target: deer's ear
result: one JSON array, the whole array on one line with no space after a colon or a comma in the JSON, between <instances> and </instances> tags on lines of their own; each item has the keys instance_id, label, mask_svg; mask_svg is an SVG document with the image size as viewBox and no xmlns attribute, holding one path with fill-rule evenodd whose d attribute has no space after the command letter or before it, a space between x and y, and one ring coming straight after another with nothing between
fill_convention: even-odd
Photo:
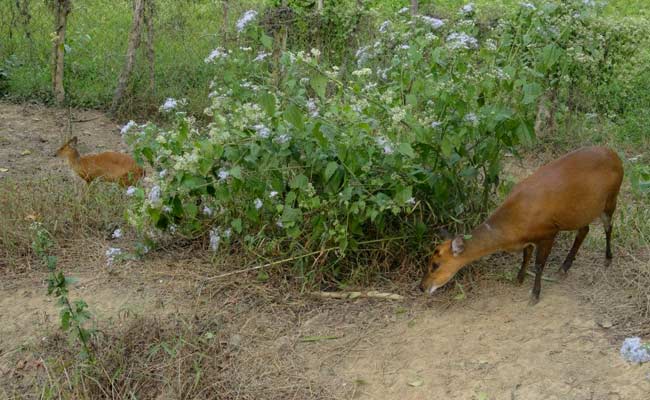
<instances>
[{"instance_id":1,"label":"deer's ear","mask_svg":"<svg viewBox=\"0 0 650 400\"><path fill-rule=\"evenodd\" d=\"M452 253L454 256L458 256L460 254L464 251L464 247L465 243L462 235L454 238L451 243L451 247Z\"/></svg>"}]
</instances>

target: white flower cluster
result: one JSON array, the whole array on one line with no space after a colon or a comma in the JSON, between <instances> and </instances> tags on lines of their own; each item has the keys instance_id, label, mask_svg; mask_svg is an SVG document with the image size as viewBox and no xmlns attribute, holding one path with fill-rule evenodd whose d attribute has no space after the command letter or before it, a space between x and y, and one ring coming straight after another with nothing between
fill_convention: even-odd
<instances>
[{"instance_id":1,"label":"white flower cluster","mask_svg":"<svg viewBox=\"0 0 650 400\"><path fill-rule=\"evenodd\" d=\"M118 228L119 229L115 229L111 236L112 238L117 239L121 238L123 234L122 235L122 230Z\"/></svg>"},{"instance_id":2,"label":"white flower cluster","mask_svg":"<svg viewBox=\"0 0 650 400\"><path fill-rule=\"evenodd\" d=\"M227 239L231 237L231 230L232 229L228 228L221 232L221 228L217 227L210 230L209 235L210 248L214 253L218 250L220 242L221 242L222 236Z\"/></svg>"},{"instance_id":3,"label":"white flower cluster","mask_svg":"<svg viewBox=\"0 0 650 400\"><path fill-rule=\"evenodd\" d=\"M218 228L215 228L209 231L210 249L215 253L218 249L221 239L220 233Z\"/></svg>"},{"instance_id":4,"label":"white flower cluster","mask_svg":"<svg viewBox=\"0 0 650 400\"><path fill-rule=\"evenodd\" d=\"M319 110L317 105L315 99L310 98L306 103L306 106L311 117L315 117L314 118L319 116Z\"/></svg>"},{"instance_id":5,"label":"white flower cluster","mask_svg":"<svg viewBox=\"0 0 650 400\"><path fill-rule=\"evenodd\" d=\"M470 14L474 12L474 6L472 3L468 3L461 8L461 13L464 14Z\"/></svg>"},{"instance_id":6,"label":"white flower cluster","mask_svg":"<svg viewBox=\"0 0 650 400\"><path fill-rule=\"evenodd\" d=\"M363 69L356 70L352 72L352 75L358 77L369 76L372 74L372 70L369 68L361 68Z\"/></svg>"},{"instance_id":7,"label":"white flower cluster","mask_svg":"<svg viewBox=\"0 0 650 400\"><path fill-rule=\"evenodd\" d=\"M148 199L150 203L155 204L157 204L161 199L161 189L159 185L154 185L151 189L148 195Z\"/></svg>"},{"instance_id":8,"label":"white flower cluster","mask_svg":"<svg viewBox=\"0 0 650 400\"><path fill-rule=\"evenodd\" d=\"M271 134L271 130L269 128L262 124L257 124L252 127L260 138L264 139L268 138Z\"/></svg>"},{"instance_id":9,"label":"white flower cluster","mask_svg":"<svg viewBox=\"0 0 650 400\"><path fill-rule=\"evenodd\" d=\"M129 122L122 127L120 133L123 135L127 133L128 133L129 130L138 125L137 124L135 121L131 120Z\"/></svg>"},{"instance_id":10,"label":"white flower cluster","mask_svg":"<svg viewBox=\"0 0 650 400\"><path fill-rule=\"evenodd\" d=\"M476 38L470 36L463 32L451 32L447 37L447 45L452 49L474 49L478 47L478 42Z\"/></svg>"},{"instance_id":11,"label":"white flower cluster","mask_svg":"<svg viewBox=\"0 0 650 400\"><path fill-rule=\"evenodd\" d=\"M291 140L291 136L287 134L280 134L282 135L278 135L274 140L276 143L280 144L284 144L290 141Z\"/></svg>"},{"instance_id":12,"label":"white flower cluster","mask_svg":"<svg viewBox=\"0 0 650 400\"><path fill-rule=\"evenodd\" d=\"M433 29L438 29L442 27L445 24L443 20L436 18L422 15L419 18Z\"/></svg>"},{"instance_id":13,"label":"white flower cluster","mask_svg":"<svg viewBox=\"0 0 650 400\"><path fill-rule=\"evenodd\" d=\"M105 253L107 260L106 262L109 267L113 265L117 258L121 255L122 255L122 251L120 248L116 248L110 247L112 248L107 249L106 253Z\"/></svg>"},{"instance_id":14,"label":"white flower cluster","mask_svg":"<svg viewBox=\"0 0 650 400\"><path fill-rule=\"evenodd\" d=\"M163 104L160 108L161 111L167 112L172 110L176 108L178 104L177 100L172 98L167 98Z\"/></svg>"},{"instance_id":15,"label":"white flower cluster","mask_svg":"<svg viewBox=\"0 0 650 400\"><path fill-rule=\"evenodd\" d=\"M262 61L270 55L270 53L266 52L259 52L256 57L255 57L253 61Z\"/></svg>"},{"instance_id":16,"label":"white flower cluster","mask_svg":"<svg viewBox=\"0 0 650 400\"><path fill-rule=\"evenodd\" d=\"M636 363L643 363L650 362L650 350L648 345L643 345L639 337L633 337L629 338L626 338L620 350L621 355L626 361Z\"/></svg>"},{"instance_id":17,"label":"white flower cluster","mask_svg":"<svg viewBox=\"0 0 650 400\"><path fill-rule=\"evenodd\" d=\"M376 143L381 147L382 147L384 154L385 154L389 155L394 153L394 148L392 142L384 136L380 136L376 138Z\"/></svg>"},{"instance_id":18,"label":"white flower cluster","mask_svg":"<svg viewBox=\"0 0 650 400\"><path fill-rule=\"evenodd\" d=\"M526 2L519 3L521 4L519 5L523 8L531 10L536 10L536 6L534 4Z\"/></svg>"},{"instance_id":19,"label":"white flower cluster","mask_svg":"<svg viewBox=\"0 0 650 400\"><path fill-rule=\"evenodd\" d=\"M217 47L219 48L214 49L204 60L205 63L209 63L219 59L227 58L230 52L221 47Z\"/></svg>"},{"instance_id":20,"label":"white flower cluster","mask_svg":"<svg viewBox=\"0 0 650 400\"><path fill-rule=\"evenodd\" d=\"M247 25L251 22L257 17L258 13L256 10L247 10L237 22L236 25L237 31L240 33L245 29Z\"/></svg>"},{"instance_id":21,"label":"white flower cluster","mask_svg":"<svg viewBox=\"0 0 650 400\"><path fill-rule=\"evenodd\" d=\"M385 33L390 29L391 25L392 24L390 20L386 20L380 25L379 30L380 33Z\"/></svg>"},{"instance_id":22,"label":"white flower cluster","mask_svg":"<svg viewBox=\"0 0 650 400\"><path fill-rule=\"evenodd\" d=\"M357 59L357 65L360 67L364 65L372 55L370 46L363 46L357 50L355 54L355 58Z\"/></svg>"},{"instance_id":23,"label":"white flower cluster","mask_svg":"<svg viewBox=\"0 0 650 400\"><path fill-rule=\"evenodd\" d=\"M469 113L465 115L464 120L468 123L473 126L477 126L479 122L479 119L475 113Z\"/></svg>"}]
</instances>

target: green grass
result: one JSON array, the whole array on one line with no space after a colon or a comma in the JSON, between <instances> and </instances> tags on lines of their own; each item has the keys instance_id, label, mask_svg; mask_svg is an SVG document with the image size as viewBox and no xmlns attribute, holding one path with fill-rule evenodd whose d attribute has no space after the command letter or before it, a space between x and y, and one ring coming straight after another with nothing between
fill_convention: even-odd
<instances>
[{"instance_id":1,"label":"green grass","mask_svg":"<svg viewBox=\"0 0 650 400\"><path fill-rule=\"evenodd\" d=\"M218 70L202 61L213 48L227 44L236 45L235 23L244 10L252 8L260 9L273 2L263 0L229 1L228 20L224 20L222 2L204 0L187 2L171 0L158 0L155 20L156 80L156 93L149 93L147 71L144 53L140 51L127 97L121 110L124 115L150 114L167 97L189 99L189 112L200 115L207 104L208 83ZM98 0L75 1L68 25L65 82L68 103L72 106L105 109L109 105L123 64L132 12L132 2L125 0L108 1ZM25 26L11 13L16 14L14 2L5 1L0 4L0 70L8 76L7 83L0 82L0 96L4 95L16 101L36 100L50 103L50 40L53 16L44 1L29 1L30 22ZM605 10L614 18L647 16L650 7L645 0L611 0ZM423 13L449 15L468 2L461 0L422 0L419 7ZM411 3L404 0L374 0L367 3L378 19ZM476 7L491 15L501 6L518 7L519 0L502 0L498 2L487 0L475 0ZM28 32L32 39L25 38Z\"/></svg>"},{"instance_id":2,"label":"green grass","mask_svg":"<svg viewBox=\"0 0 650 400\"><path fill-rule=\"evenodd\" d=\"M201 112L207 100L208 82L218 71L203 62L212 49L223 44L222 29L224 22L232 34L235 22L243 10L255 5L250 2L230 2L228 21L224 21L221 4L210 1L182 2L163 0L157 2L155 26L156 78L157 88L154 94L148 93L148 73L144 52L140 49L130 89L131 98L126 99L125 113L130 114L146 111L147 107L158 104L166 97L188 97L193 111ZM131 20L131 1L120 0L109 2L98 0L76 1L68 23L65 85L69 104L80 107L106 108L110 103L123 62ZM43 2L30 2L31 21L27 28L19 24L12 27L9 9L13 2L4 2L0 7L0 66L9 76L6 95L16 100L31 100L50 101L50 35L52 15ZM25 37L26 31L30 31L31 41Z\"/></svg>"}]
</instances>

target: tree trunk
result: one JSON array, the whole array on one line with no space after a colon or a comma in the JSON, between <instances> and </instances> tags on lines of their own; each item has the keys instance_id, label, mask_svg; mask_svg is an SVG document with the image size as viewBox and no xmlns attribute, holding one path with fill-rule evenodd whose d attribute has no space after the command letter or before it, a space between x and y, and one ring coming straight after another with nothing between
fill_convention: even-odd
<instances>
[{"instance_id":1,"label":"tree trunk","mask_svg":"<svg viewBox=\"0 0 650 400\"><path fill-rule=\"evenodd\" d=\"M411 0L411 15L413 16L417 15L418 11L418 0Z\"/></svg>"},{"instance_id":2,"label":"tree trunk","mask_svg":"<svg viewBox=\"0 0 650 400\"><path fill-rule=\"evenodd\" d=\"M557 91L558 91L557 87L553 87L541 96L538 102L537 112L534 129L535 131L535 135L539 138L546 136L549 133L554 133L555 129L555 114L558 106Z\"/></svg>"},{"instance_id":3,"label":"tree trunk","mask_svg":"<svg viewBox=\"0 0 650 400\"><path fill-rule=\"evenodd\" d=\"M320 14L323 10L324 4L323 5L323 0L317 0L317 10Z\"/></svg>"},{"instance_id":4,"label":"tree trunk","mask_svg":"<svg viewBox=\"0 0 650 400\"><path fill-rule=\"evenodd\" d=\"M223 15L222 32L224 43L227 42L228 38L228 14L229 16L228 0L223 0L222 3Z\"/></svg>"},{"instance_id":5,"label":"tree trunk","mask_svg":"<svg viewBox=\"0 0 650 400\"><path fill-rule=\"evenodd\" d=\"M135 0L134 7L134 11L131 30L129 36L128 46L124 64L112 102L110 113L114 113L121 102L125 90L132 71L135 58L136 51L140 44L140 40L143 17L143 13L145 0Z\"/></svg>"},{"instance_id":6,"label":"tree trunk","mask_svg":"<svg viewBox=\"0 0 650 400\"><path fill-rule=\"evenodd\" d=\"M52 54L53 58L52 65L52 88L54 97L57 104L63 103L65 99L65 92L63 83L65 43L65 38L67 21L67 17L71 10L71 0L56 0L54 13L55 15L55 35Z\"/></svg>"},{"instance_id":7,"label":"tree trunk","mask_svg":"<svg viewBox=\"0 0 650 400\"><path fill-rule=\"evenodd\" d=\"M25 32L25 36L31 43L32 37L30 29L30 21L32 17L29 11L29 0L15 0L16 7L19 13L20 18Z\"/></svg>"},{"instance_id":8,"label":"tree trunk","mask_svg":"<svg viewBox=\"0 0 650 400\"><path fill-rule=\"evenodd\" d=\"M147 57L149 64L149 88L151 96L155 98L155 61L154 38L154 24L155 4L155 0L147 0L144 16L144 21L147 28Z\"/></svg>"}]
</instances>

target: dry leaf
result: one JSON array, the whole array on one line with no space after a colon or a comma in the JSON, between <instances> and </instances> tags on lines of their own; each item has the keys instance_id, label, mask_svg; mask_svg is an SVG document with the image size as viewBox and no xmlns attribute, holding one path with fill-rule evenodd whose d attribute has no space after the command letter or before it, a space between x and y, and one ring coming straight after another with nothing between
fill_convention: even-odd
<instances>
[{"instance_id":1,"label":"dry leaf","mask_svg":"<svg viewBox=\"0 0 650 400\"><path fill-rule=\"evenodd\" d=\"M417 378L413 380L408 382L408 385L414 387L419 387L423 385L423 381L421 378Z\"/></svg>"}]
</instances>

